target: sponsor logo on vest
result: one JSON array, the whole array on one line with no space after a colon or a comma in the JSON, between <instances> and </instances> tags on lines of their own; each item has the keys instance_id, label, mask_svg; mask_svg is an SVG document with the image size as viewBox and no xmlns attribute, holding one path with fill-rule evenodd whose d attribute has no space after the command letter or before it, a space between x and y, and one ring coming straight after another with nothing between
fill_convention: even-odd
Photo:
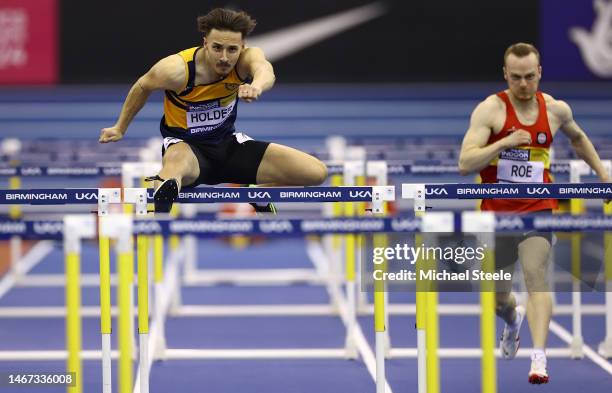
<instances>
[{"instance_id":1,"label":"sponsor logo on vest","mask_svg":"<svg viewBox=\"0 0 612 393\"><path fill-rule=\"evenodd\" d=\"M262 233L290 233L294 232L294 228L290 221L286 220L277 220L273 221L259 221L259 227Z\"/></svg>"},{"instance_id":2,"label":"sponsor logo on vest","mask_svg":"<svg viewBox=\"0 0 612 393\"><path fill-rule=\"evenodd\" d=\"M545 132L538 132L537 135L537 142L540 144L546 144L547 140L547 136Z\"/></svg>"},{"instance_id":3,"label":"sponsor logo on vest","mask_svg":"<svg viewBox=\"0 0 612 393\"><path fill-rule=\"evenodd\" d=\"M501 152L499 156L500 159L512 160L517 161L529 161L530 154L529 150L519 149L506 149Z\"/></svg>"},{"instance_id":4,"label":"sponsor logo on vest","mask_svg":"<svg viewBox=\"0 0 612 393\"><path fill-rule=\"evenodd\" d=\"M550 190L549 192L548 188L542 187L527 187L527 191L526 189L527 194L532 195L550 195Z\"/></svg>"}]
</instances>

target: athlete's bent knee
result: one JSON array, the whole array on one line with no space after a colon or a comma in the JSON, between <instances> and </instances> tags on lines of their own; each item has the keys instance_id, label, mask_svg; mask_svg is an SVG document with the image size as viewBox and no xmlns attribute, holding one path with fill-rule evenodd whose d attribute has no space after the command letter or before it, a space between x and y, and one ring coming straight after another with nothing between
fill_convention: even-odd
<instances>
[{"instance_id":1,"label":"athlete's bent knee","mask_svg":"<svg viewBox=\"0 0 612 393\"><path fill-rule=\"evenodd\" d=\"M317 160L315 164L309 169L306 181L306 185L310 186L314 186L322 184L327 178L328 174L328 170L326 165L322 161Z\"/></svg>"}]
</instances>

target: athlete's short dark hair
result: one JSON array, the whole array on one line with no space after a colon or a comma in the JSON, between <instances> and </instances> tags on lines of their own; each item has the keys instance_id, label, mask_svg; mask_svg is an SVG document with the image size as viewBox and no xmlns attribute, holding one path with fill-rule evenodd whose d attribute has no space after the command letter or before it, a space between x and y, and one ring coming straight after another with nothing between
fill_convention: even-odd
<instances>
[{"instance_id":1,"label":"athlete's short dark hair","mask_svg":"<svg viewBox=\"0 0 612 393\"><path fill-rule=\"evenodd\" d=\"M527 43L520 42L510 45L506 50L504 54L504 66L509 55L512 54L520 58L525 57L532 53L536 55L539 64L540 61L540 53L534 45Z\"/></svg>"},{"instance_id":2,"label":"athlete's short dark hair","mask_svg":"<svg viewBox=\"0 0 612 393\"><path fill-rule=\"evenodd\" d=\"M249 15L243 11L235 11L223 8L215 8L207 14L197 18L198 28L204 35L206 38L212 29L223 31L241 32L243 39L250 34L255 27L257 22Z\"/></svg>"}]
</instances>

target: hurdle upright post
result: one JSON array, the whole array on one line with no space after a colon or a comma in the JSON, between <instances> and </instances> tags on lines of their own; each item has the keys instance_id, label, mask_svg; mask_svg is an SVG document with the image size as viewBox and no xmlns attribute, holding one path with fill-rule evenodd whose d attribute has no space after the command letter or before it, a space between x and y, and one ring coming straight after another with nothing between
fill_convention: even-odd
<instances>
[{"instance_id":1,"label":"hurdle upright post","mask_svg":"<svg viewBox=\"0 0 612 393\"><path fill-rule=\"evenodd\" d=\"M383 330L376 330L377 334L377 347L379 332L381 337L381 344L383 348L384 357L390 357L391 353L391 343L389 329L389 319L388 306L389 298L386 294L387 289L387 285L384 281L380 284L381 288L375 288L374 293L374 308L375 320L382 318L382 326L379 322L378 326ZM386 161L370 161L366 163L366 174L368 178L374 178L376 185L372 192L376 193L379 188L387 186L388 180L388 167ZM385 249L388 245L388 236L384 233L377 233L372 236L373 247L377 248L381 247ZM388 215L388 201L381 202L379 212L373 204L371 212L381 214L383 217ZM387 269L386 260L379 268L385 272ZM377 315L379 312L382 316Z\"/></svg>"},{"instance_id":2,"label":"hurdle upright post","mask_svg":"<svg viewBox=\"0 0 612 393\"><path fill-rule=\"evenodd\" d=\"M111 310L110 255L110 238L104 234L101 228L101 224L102 220L99 220L98 236L99 240L100 299L100 326L102 345L102 389L103 393L112 393L111 342L112 325ZM109 205L121 202L120 188L103 188L98 190L98 217L102 217L109 214Z\"/></svg>"},{"instance_id":3,"label":"hurdle upright post","mask_svg":"<svg viewBox=\"0 0 612 393\"><path fill-rule=\"evenodd\" d=\"M340 264L342 257L343 236L336 234L329 235L329 258L330 264L329 269L330 277L330 281L333 286L338 287L342 281L339 276ZM326 138L326 147L328 151L330 160L335 163L340 164L344 162L347 142L345 138L341 136L331 136ZM324 212L335 218L343 216L343 204L339 202L331 202L333 203L323 205ZM330 176L330 185L333 187L339 187L343 185L343 173L332 173ZM333 298L334 306L338 307L335 297Z\"/></svg>"},{"instance_id":4,"label":"hurdle upright post","mask_svg":"<svg viewBox=\"0 0 612 393\"><path fill-rule=\"evenodd\" d=\"M15 279L19 279L20 270L18 264L22 255L22 240L20 236L11 236L9 241L10 247L10 272L14 275ZM22 210L20 205L11 205L9 208L9 218L16 220L22 218ZM18 176L13 176L9 178L9 189L16 190L21 188L21 178Z\"/></svg>"},{"instance_id":5,"label":"hurdle upright post","mask_svg":"<svg viewBox=\"0 0 612 393\"><path fill-rule=\"evenodd\" d=\"M148 255L149 251L148 238L147 234L138 234L136 238L137 244L137 274L138 322L139 344L139 387L140 393L149 393L149 344L148 340L149 330L149 308ZM147 199L147 188L126 188L124 191L124 202L134 204L136 214L142 216L146 216L148 208Z\"/></svg>"},{"instance_id":6,"label":"hurdle upright post","mask_svg":"<svg viewBox=\"0 0 612 393\"><path fill-rule=\"evenodd\" d=\"M424 281L425 287L417 288L417 291L424 290L426 298L425 321L426 338L427 388L427 393L440 393L440 387L439 342L438 287L435 281L430 282ZM454 232L454 216L452 212L427 212L422 214L422 226L421 230L427 237L424 244L430 243L436 237L438 233L450 233ZM427 263L426 270L432 270L431 264L438 262L426 256L421 263ZM414 247L419 247L421 243L417 243Z\"/></svg>"},{"instance_id":7,"label":"hurdle upright post","mask_svg":"<svg viewBox=\"0 0 612 393\"><path fill-rule=\"evenodd\" d=\"M582 333L581 308L581 249L582 233L570 233L571 241L572 303L572 329L573 337L570 345L571 357L575 359L584 358L583 346L584 342ZM583 160L572 160L570 163L570 183L581 183L581 175L586 175L590 173L590 168ZM570 199L570 214L575 215L583 214L585 209L584 200L580 199Z\"/></svg>"},{"instance_id":8,"label":"hurdle upright post","mask_svg":"<svg viewBox=\"0 0 612 393\"><path fill-rule=\"evenodd\" d=\"M604 266L605 276L605 310L606 332L604 340L599 344L598 351L601 355L607 358L612 358L612 232L606 231L604 234ZM605 203L603 207L604 215L608 216L612 216L612 202L608 203ZM601 163L603 163L609 175L612 176L612 161L606 160Z\"/></svg>"},{"instance_id":9,"label":"hurdle upright post","mask_svg":"<svg viewBox=\"0 0 612 393\"><path fill-rule=\"evenodd\" d=\"M427 296L423 287L423 283L420 279L420 272L423 268L423 261L421 257L415 264L417 279L416 296L416 316L415 327L417 331L417 381L418 393L428 393L427 365L427 343L426 320ZM413 200L414 205L413 207L416 217L422 217L426 209L425 200L425 184L402 184L402 198ZM415 246L422 242L422 235L418 233L415 236Z\"/></svg>"},{"instance_id":10,"label":"hurdle upright post","mask_svg":"<svg viewBox=\"0 0 612 393\"><path fill-rule=\"evenodd\" d=\"M118 255L117 262L118 279L117 290L117 299L119 312L118 319L119 374L119 393L132 393L133 367L133 337L131 315L131 303L132 297L130 293L132 287L131 278L134 268L134 254L132 248L132 216L125 214L110 214L101 218L101 230L103 235L117 240L116 250Z\"/></svg>"},{"instance_id":11,"label":"hurdle upright post","mask_svg":"<svg viewBox=\"0 0 612 393\"><path fill-rule=\"evenodd\" d=\"M68 355L67 360L67 372L74 373L75 384L67 388L68 393L79 393L83 392L82 383L82 362L81 358L82 342L82 331L80 315L81 299L80 272L81 239L95 237L95 221L93 216L87 215L66 215L64 219L64 245L66 284L65 290L66 312L66 342Z\"/></svg>"},{"instance_id":12,"label":"hurdle upright post","mask_svg":"<svg viewBox=\"0 0 612 393\"><path fill-rule=\"evenodd\" d=\"M355 334L357 304L356 279L356 270L358 235L353 233L345 234L345 269L346 289L348 308L348 314L347 329L345 345L347 358L352 359L356 359L358 355L354 334ZM363 161L350 161L344 163L344 186L354 186L358 176L363 175L365 169ZM344 216L353 218L356 214L356 202L346 202L344 205Z\"/></svg>"},{"instance_id":13,"label":"hurdle upright post","mask_svg":"<svg viewBox=\"0 0 612 393\"><path fill-rule=\"evenodd\" d=\"M481 393L495 393L497 389L496 362L495 351L495 334L496 330L495 317L495 295L496 291L494 283L485 280L481 282L480 291L481 310L480 323L481 345L482 352L481 365ZM482 271L489 273L495 271L495 217L492 212L476 211L467 211L462 213L462 232L474 234L478 237L479 243L485 249L482 264Z\"/></svg>"}]
</instances>

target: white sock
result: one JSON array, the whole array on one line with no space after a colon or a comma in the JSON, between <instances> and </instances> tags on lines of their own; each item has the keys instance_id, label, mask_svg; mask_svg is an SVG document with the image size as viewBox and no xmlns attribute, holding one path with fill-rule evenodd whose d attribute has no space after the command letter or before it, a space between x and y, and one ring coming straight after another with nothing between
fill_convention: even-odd
<instances>
[{"instance_id":1,"label":"white sock","mask_svg":"<svg viewBox=\"0 0 612 393\"><path fill-rule=\"evenodd\" d=\"M546 356L545 352L543 348L534 348L532 353L531 355L531 359L533 360L537 358L544 359L545 362L546 360Z\"/></svg>"}]
</instances>

